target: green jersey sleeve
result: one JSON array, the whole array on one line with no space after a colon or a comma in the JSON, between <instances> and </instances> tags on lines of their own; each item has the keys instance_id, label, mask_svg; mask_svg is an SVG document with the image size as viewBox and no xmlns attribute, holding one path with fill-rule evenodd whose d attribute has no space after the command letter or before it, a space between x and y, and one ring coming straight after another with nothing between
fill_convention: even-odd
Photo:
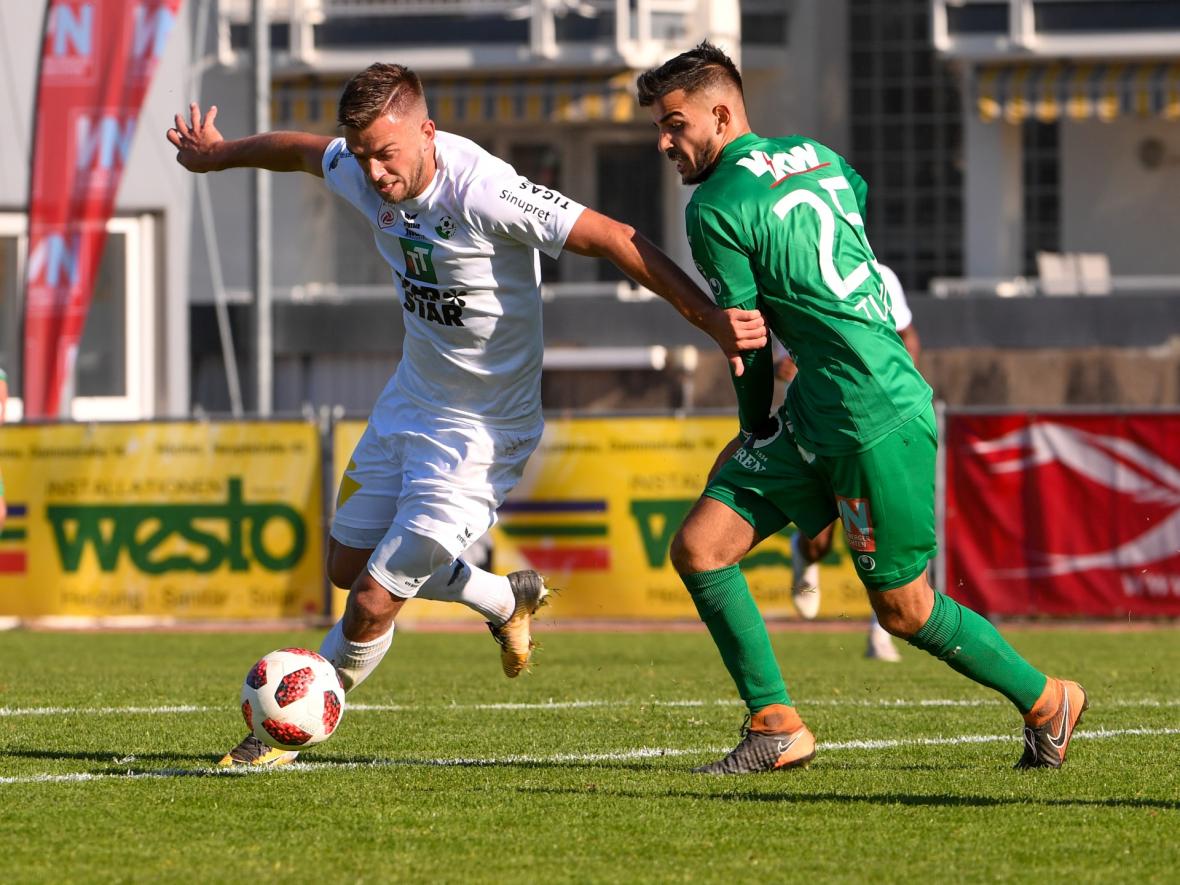
<instances>
[{"instance_id":1,"label":"green jersey sleeve","mask_svg":"<svg viewBox=\"0 0 1180 885\"><path fill-rule=\"evenodd\" d=\"M740 245L744 238L735 220L711 207L691 202L686 209L686 226L695 264L698 270L707 281L717 303L724 308L756 309L758 305L758 287L749 258ZM744 373L731 378L738 401L739 423L743 433L756 435L770 417L773 398L773 362L771 350L768 346L743 356Z\"/></svg>"},{"instance_id":2,"label":"green jersey sleeve","mask_svg":"<svg viewBox=\"0 0 1180 885\"><path fill-rule=\"evenodd\" d=\"M693 201L686 207L686 228L695 266L706 280L717 303L724 308L755 309L757 300L758 288L749 257L740 245L744 239L735 220L717 211L713 207L701 205Z\"/></svg>"}]
</instances>

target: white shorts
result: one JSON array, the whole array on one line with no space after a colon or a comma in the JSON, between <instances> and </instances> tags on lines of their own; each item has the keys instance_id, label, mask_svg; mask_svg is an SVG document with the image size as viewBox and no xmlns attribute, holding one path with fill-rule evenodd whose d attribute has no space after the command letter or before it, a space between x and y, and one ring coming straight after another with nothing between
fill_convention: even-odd
<instances>
[{"instance_id":1,"label":"white shorts","mask_svg":"<svg viewBox=\"0 0 1180 885\"><path fill-rule=\"evenodd\" d=\"M463 422L428 412L396 395L383 397L356 447L340 485L331 534L340 544L361 549L377 549L385 538L396 536L407 530L431 538L456 558L495 523L497 510L520 479L528 458L538 445L544 425L540 422L527 430L501 430Z\"/></svg>"}]
</instances>

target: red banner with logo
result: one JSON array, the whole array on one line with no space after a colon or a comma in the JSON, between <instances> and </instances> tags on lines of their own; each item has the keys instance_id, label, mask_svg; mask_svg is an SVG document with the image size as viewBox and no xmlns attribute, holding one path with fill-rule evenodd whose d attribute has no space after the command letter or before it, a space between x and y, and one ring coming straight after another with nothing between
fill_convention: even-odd
<instances>
[{"instance_id":1,"label":"red banner with logo","mask_svg":"<svg viewBox=\"0 0 1180 885\"><path fill-rule=\"evenodd\" d=\"M1180 617L1180 414L948 415L946 427L947 581L949 594L988 615L1027 616Z\"/></svg>"},{"instance_id":2,"label":"red banner with logo","mask_svg":"<svg viewBox=\"0 0 1180 885\"><path fill-rule=\"evenodd\" d=\"M119 182L130 152L140 109L157 61L175 21L179 0L49 0L41 58L31 170L23 378L24 415L31 418L56 417L61 409L63 389L70 380Z\"/></svg>"}]
</instances>

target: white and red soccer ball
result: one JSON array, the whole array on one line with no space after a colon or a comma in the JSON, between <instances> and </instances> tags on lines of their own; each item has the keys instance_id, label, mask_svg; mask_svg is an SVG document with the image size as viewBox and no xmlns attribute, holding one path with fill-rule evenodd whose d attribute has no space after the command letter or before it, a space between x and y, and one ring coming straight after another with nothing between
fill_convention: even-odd
<instances>
[{"instance_id":1,"label":"white and red soccer ball","mask_svg":"<svg viewBox=\"0 0 1180 885\"><path fill-rule=\"evenodd\" d=\"M269 746L287 750L303 749L324 741L335 732L344 711L344 688L334 667L327 659L312 651L300 648L283 648L265 655L250 670L243 685L240 698L242 714L252 734Z\"/></svg>"}]
</instances>

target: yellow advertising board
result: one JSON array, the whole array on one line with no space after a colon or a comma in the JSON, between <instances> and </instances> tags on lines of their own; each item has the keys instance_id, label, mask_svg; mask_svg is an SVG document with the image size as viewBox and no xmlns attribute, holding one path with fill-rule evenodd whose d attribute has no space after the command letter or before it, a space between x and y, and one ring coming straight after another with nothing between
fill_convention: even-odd
<instances>
[{"instance_id":1,"label":"yellow advertising board","mask_svg":"<svg viewBox=\"0 0 1180 885\"><path fill-rule=\"evenodd\" d=\"M300 422L14 425L0 428L0 467L3 471L9 515L0 538L0 615L27 617L68 616L109 618L258 619L301 617L323 611L321 443L316 425Z\"/></svg>"},{"instance_id":2,"label":"yellow advertising board","mask_svg":"<svg viewBox=\"0 0 1180 885\"><path fill-rule=\"evenodd\" d=\"M554 595L545 618L695 620L697 612L669 561L670 541L694 501L698 498L715 457L737 430L734 418L686 418L619 417L604 419L551 419L519 485L508 498L492 531L495 570L500 573L527 568L539 570L560 593ZM793 617L789 535L784 534L765 540L741 565L762 611L769 617ZM832 552L821 565L821 618L868 617L870 608L839 529ZM406 607L405 617L424 620L465 620L475 617L462 606L417 600ZM334 444L335 475L338 481L365 426L364 422L337 423ZM342 611L343 593L336 594L335 609Z\"/></svg>"}]
</instances>

